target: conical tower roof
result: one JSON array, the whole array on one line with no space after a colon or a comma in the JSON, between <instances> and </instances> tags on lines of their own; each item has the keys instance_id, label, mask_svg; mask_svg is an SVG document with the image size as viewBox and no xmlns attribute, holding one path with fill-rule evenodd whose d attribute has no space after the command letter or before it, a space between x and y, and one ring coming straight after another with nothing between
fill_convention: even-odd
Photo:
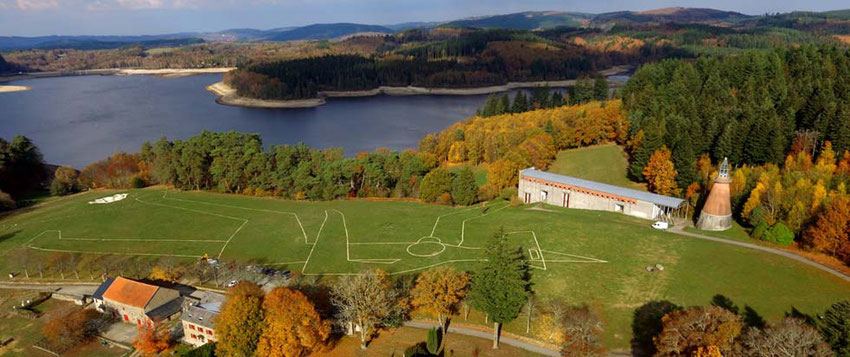
<instances>
[{"instance_id":1,"label":"conical tower roof","mask_svg":"<svg viewBox=\"0 0 850 357\"><path fill-rule=\"evenodd\" d=\"M732 225L732 217L731 204L730 185L732 181L729 175L729 168L728 159L724 158L724 160L720 166L717 176L701 212L700 217L697 223L697 228L704 230L709 230L716 231L729 229Z\"/></svg>"}]
</instances>

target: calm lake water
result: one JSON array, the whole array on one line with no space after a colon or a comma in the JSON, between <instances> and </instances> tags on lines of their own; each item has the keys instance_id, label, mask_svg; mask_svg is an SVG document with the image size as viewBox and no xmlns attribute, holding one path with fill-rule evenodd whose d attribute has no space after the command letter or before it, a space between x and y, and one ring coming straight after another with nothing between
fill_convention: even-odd
<instances>
[{"instance_id":1,"label":"calm lake water","mask_svg":"<svg viewBox=\"0 0 850 357\"><path fill-rule=\"evenodd\" d=\"M263 109L232 107L216 104L214 95L204 90L206 86L221 80L220 74L164 79L151 76L91 76L50 78L19 81L8 84L30 86L30 91L0 94L0 137L9 140L18 133L32 138L42 151L46 162L79 168L106 157L116 151L137 152L144 141L153 141L163 136L173 139L185 139L202 131L235 131L260 134L265 145L305 143L315 148L342 147L348 155L382 146L397 150L416 147L418 142L425 134L439 131L453 123L471 116L486 99L486 95L474 96L433 96L346 98L330 99L326 105L308 109Z\"/></svg>"}]
</instances>

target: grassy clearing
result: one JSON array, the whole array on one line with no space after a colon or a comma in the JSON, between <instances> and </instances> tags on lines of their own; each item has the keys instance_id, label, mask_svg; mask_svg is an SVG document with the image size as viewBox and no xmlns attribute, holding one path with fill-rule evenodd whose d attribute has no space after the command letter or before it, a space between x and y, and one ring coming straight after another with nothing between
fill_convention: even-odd
<instances>
[{"instance_id":1,"label":"grassy clearing","mask_svg":"<svg viewBox=\"0 0 850 357\"><path fill-rule=\"evenodd\" d=\"M750 243L758 243L759 241L751 238L749 234L746 229L736 222L733 221L733 225L729 230L723 231L708 231L700 230L696 228L692 227L686 227L684 231L701 234L714 237L722 238Z\"/></svg>"},{"instance_id":2,"label":"grassy clearing","mask_svg":"<svg viewBox=\"0 0 850 357\"><path fill-rule=\"evenodd\" d=\"M551 165L548 171L556 173L599 182L635 189L646 190L642 184L636 183L628 179L627 174L628 163L626 154L621 147L613 144L605 144L562 151L558 153L555 161Z\"/></svg>"},{"instance_id":3,"label":"grassy clearing","mask_svg":"<svg viewBox=\"0 0 850 357\"><path fill-rule=\"evenodd\" d=\"M5 254L12 249L28 245L35 249L158 255L177 254L190 258L207 254L229 260L274 264L308 275L327 276L355 273L365 268L380 268L397 275L447 263L469 270L484 256L481 249L500 225L510 234L510 240L523 249L533 267L533 288L539 299L557 297L578 304L590 304L600 311L606 323L605 346L624 349L629 345L632 311L651 300L668 300L681 305L706 305L716 293L725 295L741 306L748 305L768 319L780 318L793 307L808 314L820 311L850 294L850 285L833 276L797 262L763 252L651 230L649 222L615 213L532 206L511 207L505 202L493 202L483 207L458 208L399 201L366 201L300 202L207 193L176 192L148 189L130 191L126 200L106 205L88 205L87 201L114 193L105 191L89 192L0 219L0 269L12 271ZM505 328L513 333L525 333L525 322L521 317ZM644 267L662 263L666 270L649 274ZM473 313L469 322L483 323L483 317Z\"/></svg>"}]
</instances>

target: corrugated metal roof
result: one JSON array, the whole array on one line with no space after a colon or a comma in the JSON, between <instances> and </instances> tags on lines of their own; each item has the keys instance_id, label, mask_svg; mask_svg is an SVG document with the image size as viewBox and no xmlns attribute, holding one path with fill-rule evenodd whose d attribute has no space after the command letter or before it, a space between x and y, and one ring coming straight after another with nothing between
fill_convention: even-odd
<instances>
[{"instance_id":1,"label":"corrugated metal roof","mask_svg":"<svg viewBox=\"0 0 850 357\"><path fill-rule=\"evenodd\" d=\"M637 200L650 202L659 205L667 207L676 208L680 207L685 200L677 198L621 187L568 176L551 173L537 170L532 168L521 170L521 177L530 177L583 188L609 194L617 195Z\"/></svg>"},{"instance_id":2,"label":"corrugated metal roof","mask_svg":"<svg viewBox=\"0 0 850 357\"><path fill-rule=\"evenodd\" d=\"M195 306L191 306L186 309L182 315L182 320L211 329L214 328L212 321L214 317L218 315L218 306L212 306L199 305Z\"/></svg>"},{"instance_id":3,"label":"corrugated metal roof","mask_svg":"<svg viewBox=\"0 0 850 357\"><path fill-rule=\"evenodd\" d=\"M114 280L114 278L110 277L108 277L96 290L92 295L93 300L94 299L103 300L103 293L110 287Z\"/></svg>"}]
</instances>

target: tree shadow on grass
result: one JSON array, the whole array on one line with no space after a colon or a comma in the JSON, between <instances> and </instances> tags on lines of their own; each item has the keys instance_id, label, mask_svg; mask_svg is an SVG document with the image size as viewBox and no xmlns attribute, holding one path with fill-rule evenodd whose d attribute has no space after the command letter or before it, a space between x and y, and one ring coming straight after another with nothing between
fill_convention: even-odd
<instances>
[{"instance_id":1,"label":"tree shadow on grass","mask_svg":"<svg viewBox=\"0 0 850 357\"><path fill-rule=\"evenodd\" d=\"M21 232L20 230L17 230L13 231L0 234L0 243L5 242L3 241L9 240L13 238Z\"/></svg>"},{"instance_id":2,"label":"tree shadow on grass","mask_svg":"<svg viewBox=\"0 0 850 357\"><path fill-rule=\"evenodd\" d=\"M652 356L657 352L652 338L656 336L662 331L662 318L669 313L683 308L669 301L664 300L662 301L650 301L634 310L632 326L633 337L631 341L632 355L637 357Z\"/></svg>"}]
</instances>

